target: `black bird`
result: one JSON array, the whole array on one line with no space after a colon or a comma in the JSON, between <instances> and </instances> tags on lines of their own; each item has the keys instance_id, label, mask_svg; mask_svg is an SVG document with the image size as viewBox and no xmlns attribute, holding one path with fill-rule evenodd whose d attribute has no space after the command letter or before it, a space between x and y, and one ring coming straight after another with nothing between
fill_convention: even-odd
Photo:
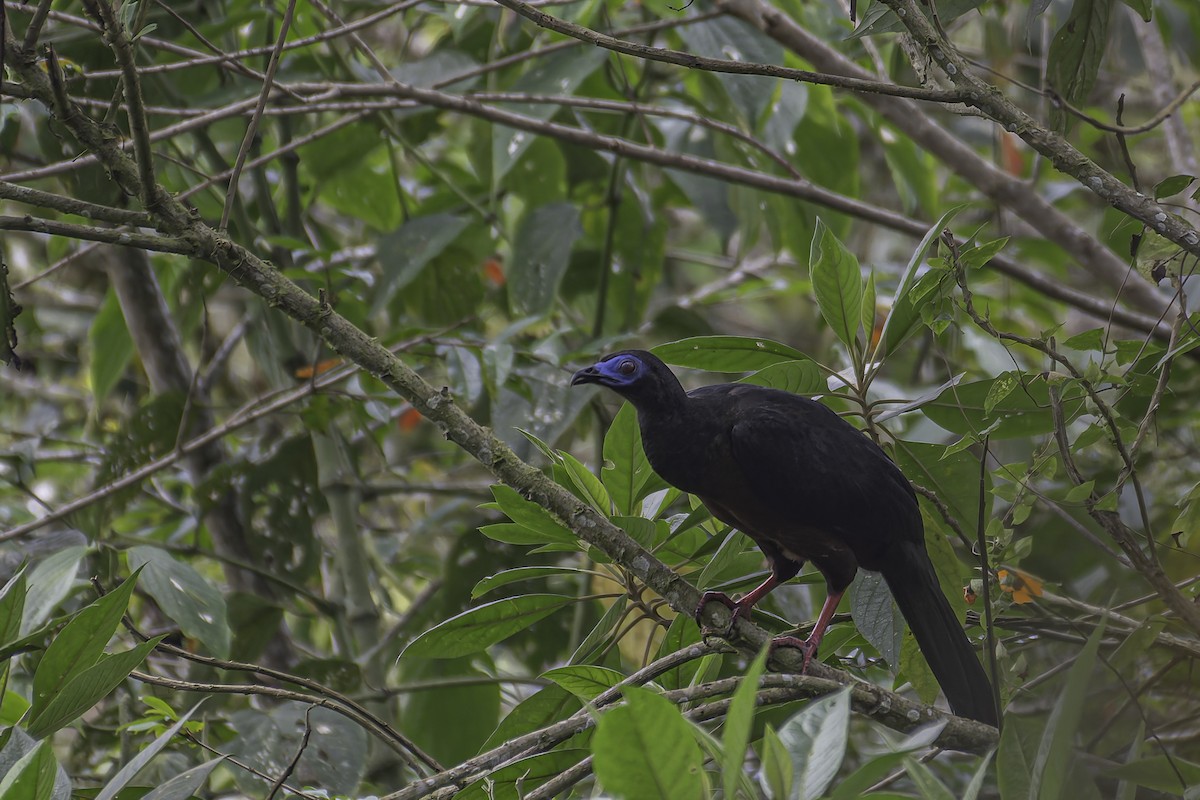
<instances>
[{"instance_id":1,"label":"black bird","mask_svg":"<svg viewBox=\"0 0 1200 800\"><path fill-rule=\"evenodd\" d=\"M706 592L696 613L710 600L724 602L737 616L748 616L751 607L811 560L826 579L828 594L810 637L803 642L790 636L775 641L802 647L808 667L841 598L860 567L882 573L954 713L995 726L997 714L990 683L939 585L924 545L923 523L913 489L899 469L877 445L823 404L787 392L745 384L708 385L686 393L670 369L649 351L629 350L612 354L573 375L572 385L595 383L615 391L636 407L645 452L653 468L665 481L700 498L715 517L747 534L766 555L771 577L736 602L723 593Z\"/></svg>"}]
</instances>

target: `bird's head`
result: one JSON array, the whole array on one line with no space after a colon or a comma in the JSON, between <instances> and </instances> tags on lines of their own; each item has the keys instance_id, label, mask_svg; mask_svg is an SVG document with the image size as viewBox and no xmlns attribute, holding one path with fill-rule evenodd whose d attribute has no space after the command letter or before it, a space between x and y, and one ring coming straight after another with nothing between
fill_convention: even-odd
<instances>
[{"instance_id":1,"label":"bird's head","mask_svg":"<svg viewBox=\"0 0 1200 800\"><path fill-rule=\"evenodd\" d=\"M610 389L627 399L640 409L653 407L683 399L684 393L678 381L668 367L658 358L649 352L641 350L627 350L607 355L591 366L577 371L571 381L572 385L594 383Z\"/></svg>"}]
</instances>

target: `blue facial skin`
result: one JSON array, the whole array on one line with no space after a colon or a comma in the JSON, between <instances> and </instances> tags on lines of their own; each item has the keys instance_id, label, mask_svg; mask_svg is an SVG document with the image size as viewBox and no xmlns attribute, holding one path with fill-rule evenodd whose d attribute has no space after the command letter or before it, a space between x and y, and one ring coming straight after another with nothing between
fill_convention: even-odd
<instances>
[{"instance_id":1,"label":"blue facial skin","mask_svg":"<svg viewBox=\"0 0 1200 800\"><path fill-rule=\"evenodd\" d=\"M637 356L627 353L618 353L605 358L590 367L580 370L573 375L571 385L594 383L617 391L633 386L645 372L645 365Z\"/></svg>"}]
</instances>

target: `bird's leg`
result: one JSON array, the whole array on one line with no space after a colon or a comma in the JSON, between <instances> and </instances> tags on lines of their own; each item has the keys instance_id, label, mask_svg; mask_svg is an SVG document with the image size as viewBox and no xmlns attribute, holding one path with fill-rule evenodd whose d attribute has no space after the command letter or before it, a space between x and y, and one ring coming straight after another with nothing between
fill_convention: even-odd
<instances>
[{"instance_id":1,"label":"bird's leg","mask_svg":"<svg viewBox=\"0 0 1200 800\"><path fill-rule=\"evenodd\" d=\"M827 594L826 599L812 631L807 639L802 640L794 636L782 636L774 638L771 644L772 648L782 646L798 647L802 652L804 656L801 673L806 672L810 662L816 654L821 640L829 624L844 593L844 590Z\"/></svg>"},{"instance_id":2,"label":"bird's leg","mask_svg":"<svg viewBox=\"0 0 1200 800\"><path fill-rule=\"evenodd\" d=\"M703 593L694 615L699 623L706 604L711 601L716 601L725 605L733 612L727 632L732 632L739 618L749 619L750 610L755 604L773 590L780 582L778 576L772 573L764 582L736 602L725 592L709 591Z\"/></svg>"}]
</instances>

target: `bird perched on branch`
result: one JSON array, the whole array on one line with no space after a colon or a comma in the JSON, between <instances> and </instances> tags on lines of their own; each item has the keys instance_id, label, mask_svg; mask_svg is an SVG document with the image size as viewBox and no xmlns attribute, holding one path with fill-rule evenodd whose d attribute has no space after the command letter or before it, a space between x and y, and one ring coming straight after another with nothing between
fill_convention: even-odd
<instances>
[{"instance_id":1,"label":"bird perched on branch","mask_svg":"<svg viewBox=\"0 0 1200 800\"><path fill-rule=\"evenodd\" d=\"M998 724L994 696L985 673L939 585L924 543L923 524L914 491L900 470L877 445L823 404L787 392L745 384L708 385L686 393L670 369L649 351L629 350L609 355L573 375L572 385L595 383L615 391L636 407L645 452L653 468L667 483L697 496L716 518L748 535L766 556L771 573L767 580L736 602L723 593L705 592L696 616L710 600L722 602L732 610L735 618L748 616L753 605L812 561L826 579L828 595L808 640L782 636L776 643L801 647L807 668L843 595L860 567L881 572L955 714L993 725Z\"/></svg>"}]
</instances>

